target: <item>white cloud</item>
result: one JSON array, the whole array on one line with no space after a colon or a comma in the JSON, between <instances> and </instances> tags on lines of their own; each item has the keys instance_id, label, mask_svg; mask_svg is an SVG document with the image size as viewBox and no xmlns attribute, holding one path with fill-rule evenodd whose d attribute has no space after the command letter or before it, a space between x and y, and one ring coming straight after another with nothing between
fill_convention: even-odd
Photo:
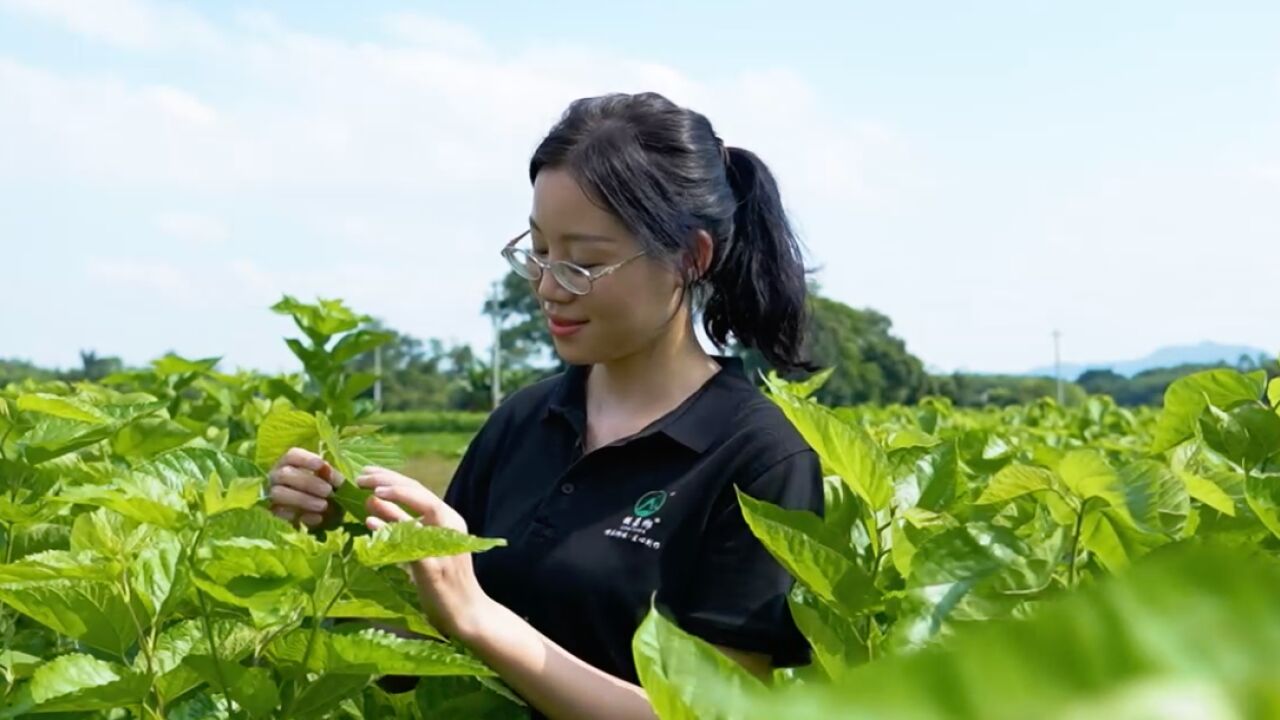
<instances>
[{"instance_id":1,"label":"white cloud","mask_svg":"<svg viewBox=\"0 0 1280 720\"><path fill-rule=\"evenodd\" d=\"M0 8L60 24L73 33L114 46L134 50L148 50L166 48L212 47L218 45L218 35L210 24L198 15L178 6L129 0L0 0Z\"/></svg>"},{"instance_id":2,"label":"white cloud","mask_svg":"<svg viewBox=\"0 0 1280 720\"><path fill-rule=\"evenodd\" d=\"M155 228L168 237L196 245L216 246L225 242L230 234L226 225L217 218L197 213L178 211L169 211L157 215L154 220Z\"/></svg>"}]
</instances>

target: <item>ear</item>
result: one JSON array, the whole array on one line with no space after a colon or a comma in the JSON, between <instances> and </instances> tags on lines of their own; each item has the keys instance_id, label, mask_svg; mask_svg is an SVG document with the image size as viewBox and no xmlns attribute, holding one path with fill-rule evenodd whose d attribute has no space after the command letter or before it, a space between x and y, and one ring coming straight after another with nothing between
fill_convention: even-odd
<instances>
[{"instance_id":1,"label":"ear","mask_svg":"<svg viewBox=\"0 0 1280 720\"><path fill-rule=\"evenodd\" d=\"M714 256L714 241L711 235L705 230L700 229L695 232L693 254L686 261L696 270L695 275L700 278L706 274L710 267Z\"/></svg>"}]
</instances>

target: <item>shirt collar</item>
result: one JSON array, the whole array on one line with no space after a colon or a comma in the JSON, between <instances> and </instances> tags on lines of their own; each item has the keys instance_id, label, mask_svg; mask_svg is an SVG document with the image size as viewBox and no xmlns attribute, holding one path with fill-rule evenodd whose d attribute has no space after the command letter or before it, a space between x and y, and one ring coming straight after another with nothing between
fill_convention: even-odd
<instances>
[{"instance_id":1,"label":"shirt collar","mask_svg":"<svg viewBox=\"0 0 1280 720\"><path fill-rule=\"evenodd\" d=\"M660 432L698 453L705 451L725 429L724 411L735 390L740 391L743 382L750 386L742 358L735 356L711 355L722 368L678 407L636 435L638 437ZM586 409L586 381L591 365L569 365L551 394L544 419L558 414L566 419L581 436L585 431Z\"/></svg>"}]
</instances>

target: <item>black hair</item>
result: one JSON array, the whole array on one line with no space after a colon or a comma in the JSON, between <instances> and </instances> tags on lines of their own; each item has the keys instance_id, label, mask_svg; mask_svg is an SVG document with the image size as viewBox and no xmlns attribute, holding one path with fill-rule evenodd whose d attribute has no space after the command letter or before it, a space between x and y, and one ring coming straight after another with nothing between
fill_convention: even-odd
<instances>
[{"instance_id":1,"label":"black hair","mask_svg":"<svg viewBox=\"0 0 1280 720\"><path fill-rule=\"evenodd\" d=\"M775 178L758 155L738 147L726 147L704 115L679 106L658 93L614 94L574 100L535 151L528 168L531 183L543 168L566 169L591 199L619 218L649 252L668 261L693 255L696 230L706 230L713 239L713 260L701 277L691 262L679 265L687 286L693 289L694 306L702 308L703 326L709 339L722 349L731 335L742 345L757 349L769 364L783 372L815 369L804 356L804 337L808 319L806 273L798 241L784 212Z\"/></svg>"}]
</instances>

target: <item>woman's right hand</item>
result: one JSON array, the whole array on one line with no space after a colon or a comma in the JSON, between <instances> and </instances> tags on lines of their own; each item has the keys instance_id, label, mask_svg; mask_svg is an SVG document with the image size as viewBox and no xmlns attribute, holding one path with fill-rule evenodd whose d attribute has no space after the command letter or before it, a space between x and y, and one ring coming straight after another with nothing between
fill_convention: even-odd
<instances>
[{"instance_id":1,"label":"woman's right hand","mask_svg":"<svg viewBox=\"0 0 1280 720\"><path fill-rule=\"evenodd\" d=\"M320 456L307 450L295 447L286 452L268 474L270 507L272 513L291 523L301 523L312 528L333 524L341 520L342 510L331 498L335 489L345 479Z\"/></svg>"}]
</instances>

